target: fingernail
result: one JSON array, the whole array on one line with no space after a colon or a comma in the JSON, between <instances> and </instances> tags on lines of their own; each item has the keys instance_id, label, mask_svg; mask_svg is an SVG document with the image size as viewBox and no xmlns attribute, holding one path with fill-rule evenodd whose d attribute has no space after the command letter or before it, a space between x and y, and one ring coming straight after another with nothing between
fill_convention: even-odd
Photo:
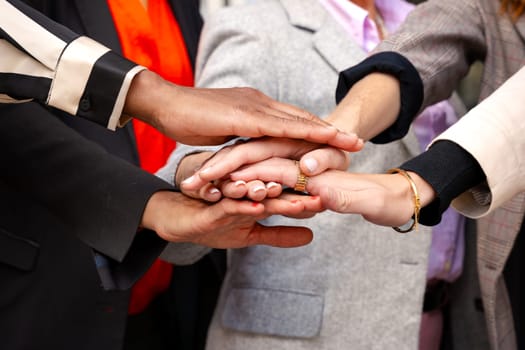
<instances>
[{"instance_id":1,"label":"fingernail","mask_svg":"<svg viewBox=\"0 0 525 350\"><path fill-rule=\"evenodd\" d=\"M200 173L205 174L210 172L212 168L210 167L208 167L200 171Z\"/></svg>"},{"instance_id":2,"label":"fingernail","mask_svg":"<svg viewBox=\"0 0 525 350\"><path fill-rule=\"evenodd\" d=\"M266 187L264 186L257 186L253 188L252 191L254 192L258 192L266 189Z\"/></svg>"},{"instance_id":3,"label":"fingernail","mask_svg":"<svg viewBox=\"0 0 525 350\"><path fill-rule=\"evenodd\" d=\"M239 180L235 182L234 185L237 186L246 185L246 182L242 180Z\"/></svg>"},{"instance_id":4,"label":"fingernail","mask_svg":"<svg viewBox=\"0 0 525 350\"><path fill-rule=\"evenodd\" d=\"M266 187L269 189L276 187L280 186L279 185L278 183L274 182L270 182L266 184Z\"/></svg>"},{"instance_id":5,"label":"fingernail","mask_svg":"<svg viewBox=\"0 0 525 350\"><path fill-rule=\"evenodd\" d=\"M195 180L195 176L192 176L182 181L182 183L187 184L191 183Z\"/></svg>"},{"instance_id":6,"label":"fingernail","mask_svg":"<svg viewBox=\"0 0 525 350\"><path fill-rule=\"evenodd\" d=\"M220 193L220 191L216 188L212 188L208 191L211 195L212 194Z\"/></svg>"},{"instance_id":7,"label":"fingernail","mask_svg":"<svg viewBox=\"0 0 525 350\"><path fill-rule=\"evenodd\" d=\"M260 206L258 205L261 203L257 202L252 202L251 206L252 205L254 207Z\"/></svg>"},{"instance_id":8,"label":"fingernail","mask_svg":"<svg viewBox=\"0 0 525 350\"><path fill-rule=\"evenodd\" d=\"M306 167L310 173L314 172L318 167L318 163L316 159L312 158L308 158L303 161L303 162Z\"/></svg>"}]
</instances>

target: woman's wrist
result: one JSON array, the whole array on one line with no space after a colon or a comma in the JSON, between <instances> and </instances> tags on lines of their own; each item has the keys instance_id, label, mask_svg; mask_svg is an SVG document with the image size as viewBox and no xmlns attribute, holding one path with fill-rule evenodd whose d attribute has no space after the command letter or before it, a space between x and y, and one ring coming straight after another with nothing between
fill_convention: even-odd
<instances>
[{"instance_id":1,"label":"woman's wrist","mask_svg":"<svg viewBox=\"0 0 525 350\"><path fill-rule=\"evenodd\" d=\"M342 99L336 108L326 120L342 131L356 133L361 139L368 140L375 136L387 128L395 122L400 109L400 85L398 80L394 76L384 73L373 72L366 76L356 83L348 93L344 99Z\"/></svg>"},{"instance_id":2,"label":"woman's wrist","mask_svg":"<svg viewBox=\"0 0 525 350\"><path fill-rule=\"evenodd\" d=\"M414 182L417 188L419 193L421 206L424 207L431 203L436 197L436 192L429 183L424 180L421 176L416 173L411 171L406 171L410 176Z\"/></svg>"}]
</instances>

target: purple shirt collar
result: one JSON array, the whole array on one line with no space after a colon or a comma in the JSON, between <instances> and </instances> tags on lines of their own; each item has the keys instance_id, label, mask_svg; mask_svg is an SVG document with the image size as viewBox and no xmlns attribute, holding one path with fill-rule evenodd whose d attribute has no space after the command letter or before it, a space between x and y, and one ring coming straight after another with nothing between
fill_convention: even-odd
<instances>
[{"instance_id":1,"label":"purple shirt collar","mask_svg":"<svg viewBox=\"0 0 525 350\"><path fill-rule=\"evenodd\" d=\"M355 42L367 52L370 52L380 41L378 30L375 22L370 19L367 11L348 0L320 0L320 2L325 8L345 30ZM385 28L387 32L393 32L403 21L407 15L414 7L414 5L402 0L376 0L375 4L384 23Z\"/></svg>"}]
</instances>

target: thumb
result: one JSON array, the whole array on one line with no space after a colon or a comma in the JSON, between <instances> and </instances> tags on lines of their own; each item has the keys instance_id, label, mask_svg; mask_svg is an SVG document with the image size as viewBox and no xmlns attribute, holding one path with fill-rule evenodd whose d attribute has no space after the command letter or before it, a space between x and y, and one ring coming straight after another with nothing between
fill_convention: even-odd
<instances>
[{"instance_id":1,"label":"thumb","mask_svg":"<svg viewBox=\"0 0 525 350\"><path fill-rule=\"evenodd\" d=\"M352 197L349 191L345 191L339 188L335 188L330 186L331 187L323 187L320 192L320 195L323 206L328 209L340 213L353 213L352 203Z\"/></svg>"},{"instance_id":2,"label":"thumb","mask_svg":"<svg viewBox=\"0 0 525 350\"><path fill-rule=\"evenodd\" d=\"M302 172L309 176L317 175L329 169L343 170L347 170L350 163L349 155L345 151L330 147L324 147L326 148L317 149L307 153L300 159L300 167Z\"/></svg>"}]
</instances>

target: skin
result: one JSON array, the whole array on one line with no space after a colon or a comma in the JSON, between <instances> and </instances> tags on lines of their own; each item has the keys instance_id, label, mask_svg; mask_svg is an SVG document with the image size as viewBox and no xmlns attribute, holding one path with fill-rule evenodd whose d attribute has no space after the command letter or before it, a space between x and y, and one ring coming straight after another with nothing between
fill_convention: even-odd
<instances>
[{"instance_id":1,"label":"skin","mask_svg":"<svg viewBox=\"0 0 525 350\"><path fill-rule=\"evenodd\" d=\"M124 114L133 116L151 125L169 137L187 144L221 144L235 136L256 137L269 136L302 139L321 144L327 144L350 151L359 149L363 144L355 134L346 134L309 113L293 106L275 101L258 91L250 88L204 89L182 87L169 83L151 71L144 70L134 77L126 98ZM245 187L242 183L240 189L252 193L253 200L264 201L258 205L248 201L235 201L223 199L212 205L168 191L157 192L148 200L141 222L141 226L156 231L161 238L174 242L191 242L219 248L232 248L256 244L266 244L280 246L294 246L306 244L311 240L311 230L296 227L266 228L258 224L257 220L273 214L302 215L307 212L320 210L320 200L309 200L308 204L315 209L306 209L301 200L292 198L265 200L266 196L276 196L281 190L279 185L269 186L260 182L253 182Z\"/></svg>"},{"instance_id":2,"label":"skin","mask_svg":"<svg viewBox=\"0 0 525 350\"><path fill-rule=\"evenodd\" d=\"M183 171L178 170L176 178L181 188L187 193L198 191L211 182L226 177L227 175L245 165L252 164L275 157L293 159L298 161L307 154L316 155L323 155L330 160L329 168L344 170L348 168L350 160L347 153L341 150L331 147L319 147L319 145L309 142L297 140L269 138L262 138L248 142L225 147L211 157L211 153L205 156L201 159L193 158L195 160L191 165L185 166L185 160L191 161L192 158L187 157L180 163L185 167ZM363 145L361 141L356 145L360 149ZM301 162L306 167L308 163ZM179 182L182 179L186 180Z\"/></svg>"},{"instance_id":3,"label":"skin","mask_svg":"<svg viewBox=\"0 0 525 350\"><path fill-rule=\"evenodd\" d=\"M151 71L145 70L135 76L129 89L124 108L124 114L133 116L151 125L169 137L186 144L199 145L220 144L236 136L253 137L270 136L302 139L351 151L358 149L359 140L356 135L343 133L310 113L293 106L275 101L257 90L250 88L230 88L218 89L190 88L176 85L166 81Z\"/></svg>"},{"instance_id":4,"label":"skin","mask_svg":"<svg viewBox=\"0 0 525 350\"><path fill-rule=\"evenodd\" d=\"M278 213L286 215L298 215L302 212L320 210L321 206L320 198L303 200L297 198L293 200L283 199L269 199L260 203L256 203L246 200L239 201L226 198L212 204L190 198L182 194L173 192L159 191L153 195L147 204L142 222L143 227L154 230L163 239L173 242L190 242L216 248L237 248L260 244L282 247L292 247L299 246L309 243L313 237L311 229L301 227L265 227L256 221Z\"/></svg>"},{"instance_id":5,"label":"skin","mask_svg":"<svg viewBox=\"0 0 525 350\"><path fill-rule=\"evenodd\" d=\"M310 194L320 196L324 208L343 213L360 214L367 220L375 224L386 226L398 226L407 222L414 213L414 205L413 194L409 182L402 174L358 174L335 170L327 170L309 178L306 189ZM276 181L288 186L295 186L297 168L295 163L287 159L273 158L244 168L230 174L233 181L241 179L248 182L252 179L258 179L264 181ZM428 205L435 197L435 191L416 173L408 172L414 181L418 190L422 206ZM321 169L330 165L330 158L317 159Z\"/></svg>"},{"instance_id":6,"label":"skin","mask_svg":"<svg viewBox=\"0 0 525 350\"><path fill-rule=\"evenodd\" d=\"M202 155L177 176L182 191L189 196L215 202L225 197L238 198L244 197L258 201L276 196L278 192L274 185L275 193L268 189L266 183L284 184L293 188L298 171L294 162L291 167L269 167L264 170L259 166L272 161L300 160L300 169L306 174L312 176L307 188L310 193L320 195L324 206L332 210L348 213L360 213L368 220L383 225L401 225L413 214L413 204L409 184L402 175L361 175L330 171L320 174L327 169L347 169L349 160L345 153L341 158L338 148L350 151L359 151L364 142L384 130L394 122L400 109L400 94L399 81L388 75L374 72L356 84L326 121L351 136L360 135L344 142L337 132L331 140L322 140L337 148L307 145L275 139L256 140L247 144L228 147L210 158L210 154ZM212 125L217 130L223 130L224 125L217 126L206 119L213 114L192 116L196 109L188 112L187 120L195 120L206 127L199 130L202 135L195 138L196 130L185 130L186 124L177 123L177 116L166 116L164 112L142 113L156 116L154 124L161 130L169 130L171 124L179 124L178 137L188 144L220 143L229 137L218 137L206 128ZM302 136L284 132L297 129L286 125L294 121L301 112L289 106L263 103L264 108L255 110L267 114L266 121L272 126L284 126L277 132L265 130L266 135L302 139L317 142L325 136L308 132ZM222 111L224 106L221 102L228 99L228 106L235 105L239 100L237 93L251 96L259 102L266 97L262 94L247 90L236 91L225 89L226 96L207 96L207 100L215 102L213 112ZM435 195L432 188L417 175L413 174L424 197L424 203L428 204ZM259 169L258 177L242 177L243 171L227 175L244 166ZM373 20L376 13L373 1L353 1L369 11ZM212 90L191 90L194 96L187 96L186 100L204 101L203 96ZM361 194L369 192L372 198L378 198L375 202L355 200ZM263 136L246 130L240 131L244 126L238 126L235 133L253 137ZM395 209L396 216L383 215L389 203L400 204L389 206ZM235 124L234 120L247 120L234 112L227 128ZM303 119L309 123L323 123L307 114ZM180 94L175 93L170 101L174 101ZM149 93L163 90L149 88ZM248 110L239 107L236 112ZM273 174L276 169L282 173ZM397 211L403 207L403 214ZM268 107L275 108L270 113Z\"/></svg>"},{"instance_id":7,"label":"skin","mask_svg":"<svg viewBox=\"0 0 525 350\"><path fill-rule=\"evenodd\" d=\"M255 180L276 182L293 187L296 181L297 170L295 164L291 167L269 166L266 161L265 170L255 163L273 158L290 159L300 159L300 170L308 176L315 176L328 169L347 170L348 158L345 163L340 161L334 148L313 146L311 148L294 142L285 142L274 139L257 140L250 147L250 143L228 147L215 156L193 175L182 182L181 186L184 190L197 191L215 180L223 178L231 173L230 180L250 182ZM354 181L358 175L341 173L323 176L316 180L311 178L307 190L312 194L321 196L323 206L332 210L345 213L358 213L376 224L393 226L405 223L413 213L413 201L409 183L402 175L372 175L365 181L365 174L359 175L360 181L349 187L342 187L340 184ZM344 132L357 133L362 140L369 140L394 123L400 109L400 91L399 82L389 74L373 73L364 78L355 85L327 119L331 123ZM417 175L412 173L422 197L422 206L431 202L435 197L435 193L431 186ZM375 198L384 205L369 206L357 205L355 199L359 190L355 184L362 185L363 194L370 190L374 195L368 198ZM241 172L234 173L236 169L249 165L260 170L257 177L243 177ZM311 189L312 182L320 181L324 184ZM403 189L404 196L395 190L399 188ZM392 214L385 215L384 211L392 209ZM283 183L286 169L288 169L286 182ZM215 192L216 198L221 198L221 193ZM403 213L399 214L399 208L404 208ZM280 174L275 174L275 169L279 169ZM357 146L362 147L361 140ZM382 90L381 94L374 93Z\"/></svg>"}]
</instances>

